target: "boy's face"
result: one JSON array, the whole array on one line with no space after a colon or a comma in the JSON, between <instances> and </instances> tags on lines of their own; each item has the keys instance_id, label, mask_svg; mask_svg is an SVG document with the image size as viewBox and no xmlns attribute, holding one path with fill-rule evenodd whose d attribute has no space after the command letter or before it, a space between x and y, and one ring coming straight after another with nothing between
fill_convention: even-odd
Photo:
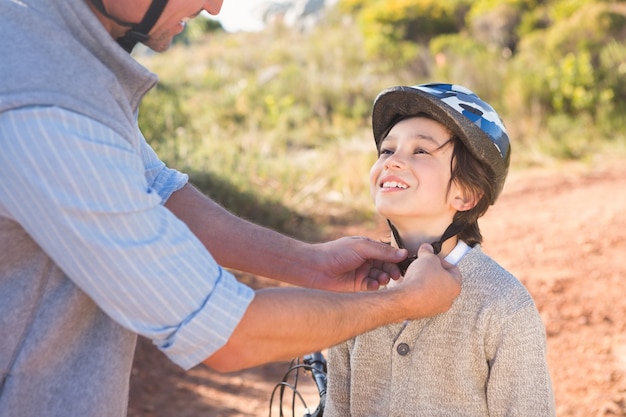
<instances>
[{"instance_id":1,"label":"boy's face","mask_svg":"<svg viewBox=\"0 0 626 417\"><path fill-rule=\"evenodd\" d=\"M439 234L450 224L455 213L459 208L462 195L458 186L454 182L449 186L451 175L451 160L454 146L450 141L451 133L439 122L423 117L413 117L401 121L394 126L381 144L379 157L372 167L370 173L370 182L371 192L377 211L398 226L418 228L421 232Z\"/></svg>"}]
</instances>

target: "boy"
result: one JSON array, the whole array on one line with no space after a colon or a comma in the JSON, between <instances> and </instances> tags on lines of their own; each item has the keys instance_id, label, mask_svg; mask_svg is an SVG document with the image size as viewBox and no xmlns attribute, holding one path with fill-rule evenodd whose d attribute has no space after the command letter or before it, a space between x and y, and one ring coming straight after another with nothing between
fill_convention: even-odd
<instances>
[{"instance_id":1,"label":"boy","mask_svg":"<svg viewBox=\"0 0 626 417\"><path fill-rule=\"evenodd\" d=\"M379 157L370 171L371 192L377 212L387 219L393 236L392 245L407 249L414 254L422 243L431 243L438 255L458 267L463 277L461 293L449 311L430 318L389 325L371 331L330 349L328 355L328 392L326 417L395 416L555 416L555 404L546 358L545 329L531 296L520 282L480 250L482 239L477 222L502 191L510 160L510 144L505 127L494 109L465 87L447 84L429 84L410 87L400 86L385 90L375 100L373 110L373 129Z\"/></svg>"}]
</instances>

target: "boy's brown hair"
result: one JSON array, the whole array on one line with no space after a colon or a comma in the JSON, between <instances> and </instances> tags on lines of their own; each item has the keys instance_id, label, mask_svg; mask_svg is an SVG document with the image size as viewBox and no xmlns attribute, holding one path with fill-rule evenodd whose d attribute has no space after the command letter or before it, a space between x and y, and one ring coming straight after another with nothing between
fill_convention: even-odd
<instances>
[{"instance_id":1,"label":"boy's brown hair","mask_svg":"<svg viewBox=\"0 0 626 417\"><path fill-rule=\"evenodd\" d=\"M477 220L486 213L497 192L497 186L494 178L495 174L491 168L474 157L467 147L457 137L452 138L454 148L451 161L451 173L450 186L454 181L462 188L464 192L476 198L477 202L474 207L466 211L457 211L453 219L454 223L465 225L458 237L471 246L482 243L483 238Z\"/></svg>"}]
</instances>

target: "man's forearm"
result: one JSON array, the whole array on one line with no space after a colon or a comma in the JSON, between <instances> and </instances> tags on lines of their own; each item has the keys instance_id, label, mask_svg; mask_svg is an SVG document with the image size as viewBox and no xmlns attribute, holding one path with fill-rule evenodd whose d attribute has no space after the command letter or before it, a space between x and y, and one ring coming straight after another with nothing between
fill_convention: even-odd
<instances>
[{"instance_id":1,"label":"man's forearm","mask_svg":"<svg viewBox=\"0 0 626 417\"><path fill-rule=\"evenodd\" d=\"M224 266L262 276L266 276L300 285L307 285L310 272L306 267L306 258L302 252L305 244L263 227L251 223L232 214L188 184L180 190L174 193L166 203L166 207L185 223L207 248L218 263Z\"/></svg>"},{"instance_id":2,"label":"man's forearm","mask_svg":"<svg viewBox=\"0 0 626 417\"><path fill-rule=\"evenodd\" d=\"M381 325L400 321L408 317L408 313L399 301L400 297L392 296L391 290L375 292L347 293L331 293L323 291L295 288L272 288L258 291L254 300L226 345L206 360L205 364L219 371L228 372L255 366L272 361L285 360L334 345Z\"/></svg>"},{"instance_id":3,"label":"man's forearm","mask_svg":"<svg viewBox=\"0 0 626 417\"><path fill-rule=\"evenodd\" d=\"M389 289L371 292L338 293L296 288L276 288L259 290L226 345L206 360L205 364L221 371L230 371L254 366L271 361L282 360L332 346L357 335L383 325L409 319L423 318L447 311L460 291L460 275L457 269L444 269L438 257L432 253L432 247L420 249L420 258L411 264L402 283Z\"/></svg>"}]
</instances>

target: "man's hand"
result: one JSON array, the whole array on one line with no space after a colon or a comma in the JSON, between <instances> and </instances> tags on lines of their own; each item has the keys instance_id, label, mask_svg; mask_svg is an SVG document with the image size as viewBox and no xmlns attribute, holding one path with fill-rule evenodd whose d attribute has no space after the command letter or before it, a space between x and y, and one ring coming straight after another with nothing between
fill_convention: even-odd
<instances>
[{"instance_id":1,"label":"man's hand","mask_svg":"<svg viewBox=\"0 0 626 417\"><path fill-rule=\"evenodd\" d=\"M311 287L319 289L338 291L350 291L375 290L385 285L392 279L399 279L400 271L396 264L407 257L407 250L394 248L389 245L363 237L345 237L330 242L314 245L316 261L317 275L312 279Z\"/></svg>"},{"instance_id":2,"label":"man's hand","mask_svg":"<svg viewBox=\"0 0 626 417\"><path fill-rule=\"evenodd\" d=\"M247 311L226 344L205 361L207 365L222 372L230 372L272 361L283 360L328 347L380 326L409 319L428 317L447 310L460 290L460 276L458 270L448 265L444 268L439 257L433 254L431 246L426 245L419 251L419 260L412 263L401 283L384 291L362 291L354 293L319 291L295 287L277 287L258 290ZM378 270L373 277L389 274L376 266L364 267L372 259L382 257L392 264L406 256L406 250L394 255L396 250L387 245L376 243L363 238L344 238L307 248L315 262L327 262L319 266L318 271L337 271L336 275L319 272L320 283L345 288L353 289L355 284L367 285L370 280L368 271ZM372 277L376 286L381 281ZM346 270L353 272L339 273Z\"/></svg>"},{"instance_id":3,"label":"man's hand","mask_svg":"<svg viewBox=\"0 0 626 417\"><path fill-rule=\"evenodd\" d=\"M461 290L461 274L456 267L443 260L433 253L432 245L424 244L419 248L417 261L412 262L402 280L389 291L401 290L407 293L405 306L410 312L409 318L416 319L441 313L446 311L451 307L454 300L459 294ZM415 301L416 294L419 294L419 300Z\"/></svg>"}]
</instances>

